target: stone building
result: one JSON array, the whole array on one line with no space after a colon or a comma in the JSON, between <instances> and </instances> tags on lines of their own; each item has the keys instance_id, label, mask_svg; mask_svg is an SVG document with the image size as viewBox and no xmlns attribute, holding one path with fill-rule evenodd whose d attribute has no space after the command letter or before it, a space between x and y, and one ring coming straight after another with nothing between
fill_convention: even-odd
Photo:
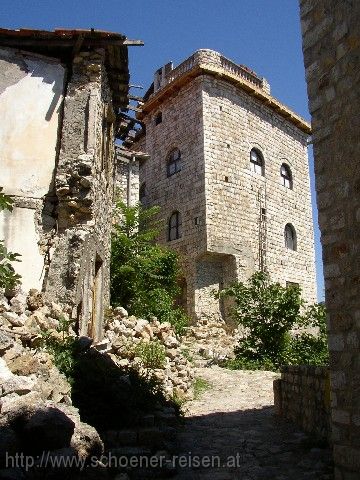
<instances>
[{"instance_id":1,"label":"stone building","mask_svg":"<svg viewBox=\"0 0 360 480\"><path fill-rule=\"evenodd\" d=\"M234 63L218 53L210 50L199 50L174 69L169 63L155 73L154 82L145 96L142 111L138 116L145 126L143 135L138 135L132 148L147 151L151 158L140 163L140 200L147 205L160 205L164 219L164 225L158 241L179 251L183 265L183 298L191 317L226 316L226 305L214 298L211 291L221 289L235 280L246 280L255 270L267 270L274 281L278 281L283 285L294 283L302 287L305 299L312 303L316 300L313 229L307 151L307 140L311 131L308 123L270 95L270 85L246 67Z\"/></svg>"},{"instance_id":2,"label":"stone building","mask_svg":"<svg viewBox=\"0 0 360 480\"><path fill-rule=\"evenodd\" d=\"M360 150L359 135L360 111L360 3L356 1L318 0L300 0L303 47L310 110L312 118L317 200L323 253L325 284L325 297L328 316L331 386L332 426L332 440L334 448L335 480L354 480L360 478L360 266L360 181L359 158Z\"/></svg>"},{"instance_id":3,"label":"stone building","mask_svg":"<svg viewBox=\"0 0 360 480\"><path fill-rule=\"evenodd\" d=\"M109 263L111 218L114 189L115 137L120 134L124 123L120 112L128 107L129 76L128 67L128 45L142 43L130 41L120 34L90 30L56 30L52 32L31 30L8 30L0 29L0 113L1 117L0 138L0 184L14 199L14 211L0 216L0 234L9 250L20 253L22 262L15 266L21 275L24 289L34 287L45 292L50 299L73 307L73 317L77 319L79 333L99 338L102 334L103 311L109 301Z\"/></svg>"}]
</instances>

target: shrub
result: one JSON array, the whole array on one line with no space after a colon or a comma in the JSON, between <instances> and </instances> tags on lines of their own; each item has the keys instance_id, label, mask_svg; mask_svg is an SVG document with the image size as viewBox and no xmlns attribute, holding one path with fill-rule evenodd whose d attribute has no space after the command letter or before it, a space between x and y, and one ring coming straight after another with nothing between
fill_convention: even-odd
<instances>
[{"instance_id":1,"label":"shrub","mask_svg":"<svg viewBox=\"0 0 360 480\"><path fill-rule=\"evenodd\" d=\"M4 244L4 240L0 240L0 288L11 289L13 288L20 282L21 276L15 273L12 262L19 261L19 254L8 251ZM12 212L13 206L13 201L11 197L3 193L3 189L4 188L0 187L0 211L7 210Z\"/></svg>"},{"instance_id":2,"label":"shrub","mask_svg":"<svg viewBox=\"0 0 360 480\"><path fill-rule=\"evenodd\" d=\"M127 207L119 201L116 212L120 222L114 226L112 237L111 272L111 303L115 306L123 306L132 314L142 318L149 319L155 315L161 323L167 321L173 325L177 332L181 334L188 322L187 316L183 310L175 305L175 300L179 293L178 280L180 273L178 258L176 253L159 245L155 244L158 224L154 219L159 210L156 206L146 210L139 205L132 207Z\"/></svg>"},{"instance_id":3,"label":"shrub","mask_svg":"<svg viewBox=\"0 0 360 480\"><path fill-rule=\"evenodd\" d=\"M300 288L295 286L285 288L278 283L272 283L270 278L265 272L256 272L249 280L247 284L239 282L217 295L234 297L235 305L232 311L232 316L236 322L246 328L246 337L240 341L235 350L236 359L226 363L229 368L260 369L276 369L285 364L324 364L327 360L326 328L325 323L325 311L323 307L318 305L313 305L302 313L305 307ZM291 330L300 329L305 327L318 327L319 331L318 336L307 333L298 334L294 336L290 335Z\"/></svg>"},{"instance_id":4,"label":"shrub","mask_svg":"<svg viewBox=\"0 0 360 480\"><path fill-rule=\"evenodd\" d=\"M135 346L135 355L141 359L142 363L145 368L154 369L160 369L165 366L166 356L166 351L164 346L158 341L152 341L148 342L142 341Z\"/></svg>"}]
</instances>

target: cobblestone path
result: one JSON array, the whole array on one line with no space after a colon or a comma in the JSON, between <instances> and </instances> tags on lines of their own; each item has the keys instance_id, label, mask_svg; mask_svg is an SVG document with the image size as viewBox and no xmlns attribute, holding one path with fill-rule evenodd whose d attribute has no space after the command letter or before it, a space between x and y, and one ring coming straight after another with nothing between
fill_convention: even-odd
<instances>
[{"instance_id":1,"label":"cobblestone path","mask_svg":"<svg viewBox=\"0 0 360 480\"><path fill-rule=\"evenodd\" d=\"M184 424L179 433L179 451L187 458L191 452L194 464L197 456L202 456L204 462L213 462L213 467L206 466L179 468L175 480L332 480L329 450L322 448L293 425L274 415L273 404L272 382L276 374L269 372L230 371L216 367L197 369L196 376L206 380L211 384L211 388L201 394L199 398L185 404L186 416ZM205 456L214 456L212 461Z\"/></svg>"}]
</instances>

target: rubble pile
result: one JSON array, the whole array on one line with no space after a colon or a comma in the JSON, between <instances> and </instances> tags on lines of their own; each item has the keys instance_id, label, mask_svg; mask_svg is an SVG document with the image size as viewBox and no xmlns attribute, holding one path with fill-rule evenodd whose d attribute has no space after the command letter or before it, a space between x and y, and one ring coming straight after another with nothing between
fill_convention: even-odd
<instances>
[{"instance_id":1,"label":"rubble pile","mask_svg":"<svg viewBox=\"0 0 360 480\"><path fill-rule=\"evenodd\" d=\"M7 466L5 457L20 451L40 462L42 452L47 451L49 456L76 457L85 461L92 456L100 456L103 451L103 443L95 429L81 421L78 411L72 404L70 395L71 387L64 375L57 369L50 354L40 348L42 337L40 333L46 329L49 335L60 335L56 329L61 319L67 316L57 304L45 305L41 294L33 289L27 296L21 292L9 299L0 291L0 469L0 473ZM22 478L22 468L10 462L10 468L6 468L6 475L12 474L14 478Z\"/></svg>"},{"instance_id":2,"label":"rubble pile","mask_svg":"<svg viewBox=\"0 0 360 480\"><path fill-rule=\"evenodd\" d=\"M192 389L194 377L193 366L184 355L182 343L169 322L160 323L155 317L150 321L130 316L124 308L118 307L110 311L108 323L105 330L105 338L104 345L114 362L123 367L130 366L138 369L140 373L150 368L155 377L163 384L164 392L169 398L174 397L184 400L191 398L193 393ZM144 358L141 351L151 352Z\"/></svg>"},{"instance_id":3,"label":"rubble pile","mask_svg":"<svg viewBox=\"0 0 360 480\"><path fill-rule=\"evenodd\" d=\"M189 327L183 339L183 344L187 347L197 366L204 366L210 364L220 364L225 361L234 357L234 349L243 335L239 329L227 324L222 320L208 316L197 320L196 324Z\"/></svg>"}]
</instances>

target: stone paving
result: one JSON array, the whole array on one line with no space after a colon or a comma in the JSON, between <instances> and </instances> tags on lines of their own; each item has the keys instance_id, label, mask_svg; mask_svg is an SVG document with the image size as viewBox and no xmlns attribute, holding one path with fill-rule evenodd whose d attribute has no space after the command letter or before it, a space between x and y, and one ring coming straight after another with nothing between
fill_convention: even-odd
<instances>
[{"instance_id":1,"label":"stone paving","mask_svg":"<svg viewBox=\"0 0 360 480\"><path fill-rule=\"evenodd\" d=\"M333 480L330 451L320 445L293 425L274 415L272 383L277 374L270 372L230 371L214 366L210 368L197 368L196 375L210 383L211 387L201 394L199 398L186 404L185 422L179 433L179 452L186 457L193 456L193 467L178 468L176 480L314 480ZM212 462L213 467L204 465L195 467L196 456L203 457L204 461ZM214 456L212 460L207 460L206 456Z\"/></svg>"}]
</instances>

